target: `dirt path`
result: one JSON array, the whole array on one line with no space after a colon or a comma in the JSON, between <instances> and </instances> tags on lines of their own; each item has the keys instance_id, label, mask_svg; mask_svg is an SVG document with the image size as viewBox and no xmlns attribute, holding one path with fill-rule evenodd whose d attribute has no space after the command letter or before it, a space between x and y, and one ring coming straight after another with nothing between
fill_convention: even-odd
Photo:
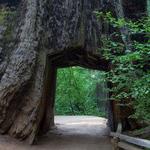
<instances>
[{"instance_id":1,"label":"dirt path","mask_svg":"<svg viewBox=\"0 0 150 150\"><path fill-rule=\"evenodd\" d=\"M77 116L71 117L73 116L66 116L64 117L60 116L55 117L56 127L53 131L51 131L46 135L40 138L35 146L29 146L25 144L21 143L6 136L4 137L0 136L0 150L111 150L111 147L110 140L108 137L109 131L107 127L106 126L106 119L97 117L81 116Z\"/></svg>"}]
</instances>

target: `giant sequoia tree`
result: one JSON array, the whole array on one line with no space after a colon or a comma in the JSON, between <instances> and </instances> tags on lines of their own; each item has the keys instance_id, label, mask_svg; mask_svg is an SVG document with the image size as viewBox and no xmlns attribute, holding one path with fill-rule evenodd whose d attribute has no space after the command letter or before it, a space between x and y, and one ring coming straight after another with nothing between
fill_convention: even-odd
<instances>
[{"instance_id":1,"label":"giant sequoia tree","mask_svg":"<svg viewBox=\"0 0 150 150\"><path fill-rule=\"evenodd\" d=\"M116 0L115 4L112 0L21 0L18 5L17 14L15 18L15 22L11 29L12 33L11 34L12 40L10 45L0 43L1 48L0 49L0 133L4 134L7 133L16 138L23 139L28 139L32 143L36 135L40 133L44 133L49 130L50 126L53 122L53 101L54 97L56 73L57 65L61 67L65 66L78 65L104 70L108 70L108 64L106 60L101 59L100 53L97 53L97 48L100 46L99 39L103 32L104 28L101 22L97 21L93 11L98 10L106 9L114 4L117 6L116 12L120 11L118 14L123 15L121 9L122 9L120 0ZM4 3L9 1L5 0Z\"/></svg>"}]
</instances>

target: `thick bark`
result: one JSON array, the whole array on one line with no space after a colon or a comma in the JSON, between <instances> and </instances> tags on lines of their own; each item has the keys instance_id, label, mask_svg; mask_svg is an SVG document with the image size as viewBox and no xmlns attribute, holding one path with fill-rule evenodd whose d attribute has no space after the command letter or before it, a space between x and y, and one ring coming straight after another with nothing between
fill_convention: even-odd
<instances>
[{"instance_id":1,"label":"thick bark","mask_svg":"<svg viewBox=\"0 0 150 150\"><path fill-rule=\"evenodd\" d=\"M23 139L27 136L32 134L37 127L36 118L39 111L40 99L41 95L42 77L44 76L42 71L45 69L40 65L41 61L36 63L38 56L37 52L38 42L38 32L35 30L38 29L37 24L38 2L33 0L25 1L22 5L23 12L27 11L23 20L22 19L23 24L19 27L21 31L17 38L19 39L19 42L9 58L10 61L8 62L7 67L1 79L0 84L0 133L4 133L8 132L12 136ZM32 82L33 73L36 78ZM36 66L36 71L34 70Z\"/></svg>"},{"instance_id":2,"label":"thick bark","mask_svg":"<svg viewBox=\"0 0 150 150\"><path fill-rule=\"evenodd\" d=\"M49 130L51 124L53 124L53 115L55 87L55 77L57 61L61 65L60 60L64 61L62 65L78 65L106 70L109 63L100 58L100 52L97 52L97 48L100 47L99 39L102 31L102 23L97 21L93 11L107 7L110 0L55 0L22 0L17 18L18 24L14 30L15 39L13 45L9 51L3 47L1 43L0 44L0 68L0 133L7 133L12 136L22 140L27 139L32 144L35 138L38 133L44 133ZM75 61L72 63L70 57ZM50 63L55 60L54 64ZM0 34L0 39L1 38L1 31Z\"/></svg>"},{"instance_id":3,"label":"thick bark","mask_svg":"<svg viewBox=\"0 0 150 150\"><path fill-rule=\"evenodd\" d=\"M49 82L47 75L49 75L48 71L50 70L51 65L47 66L46 64L48 57L52 53L58 53L67 49L80 49L85 51L94 53L98 46L101 27L101 23L98 23L93 13L94 9L100 9L101 3L96 0L91 1L89 0L62 0L50 0L26 0L18 7L21 7L18 18L20 18L19 24L14 31L15 32L17 44L15 43L14 49L9 52L5 52L5 53L9 61L4 60L0 62L1 69L0 67L1 74L0 83L0 133L7 133L12 136L23 140L28 139L30 143L33 143L35 136L40 132L46 132L50 128L49 124L53 124L53 115L54 91L52 94L48 95L49 90L55 91L51 87L49 88L51 81ZM0 51L5 51L4 48ZM50 101L52 97L53 102Z\"/></svg>"}]
</instances>

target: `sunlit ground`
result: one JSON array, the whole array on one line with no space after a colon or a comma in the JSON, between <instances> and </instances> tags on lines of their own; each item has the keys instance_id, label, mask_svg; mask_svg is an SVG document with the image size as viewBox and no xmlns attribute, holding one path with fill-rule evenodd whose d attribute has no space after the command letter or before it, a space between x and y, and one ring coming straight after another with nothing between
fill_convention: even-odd
<instances>
[{"instance_id":1,"label":"sunlit ground","mask_svg":"<svg viewBox=\"0 0 150 150\"><path fill-rule=\"evenodd\" d=\"M60 133L64 134L63 133L71 135L71 134L76 135L80 134L79 135L83 134L91 136L97 136L100 132L100 136L107 136L109 134L109 130L107 126L107 119L99 117L91 116L56 116L55 119L56 128L56 132Z\"/></svg>"}]
</instances>

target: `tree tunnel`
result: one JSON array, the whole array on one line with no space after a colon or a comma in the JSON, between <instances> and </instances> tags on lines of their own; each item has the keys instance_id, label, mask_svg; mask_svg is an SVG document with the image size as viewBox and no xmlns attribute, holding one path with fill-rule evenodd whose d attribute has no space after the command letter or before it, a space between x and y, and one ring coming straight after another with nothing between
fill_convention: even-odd
<instances>
[{"instance_id":1,"label":"tree tunnel","mask_svg":"<svg viewBox=\"0 0 150 150\"><path fill-rule=\"evenodd\" d=\"M109 36L109 30L103 28L104 24L103 20L98 20L93 12L97 10L111 11L115 13L118 18L126 16L129 10L127 3L122 4L121 1L115 0L107 0L107 2L104 0L59 0L55 1L43 0L1 0L2 7L6 4L13 6L20 2L17 10L13 16L12 23L15 26L8 26L0 35L1 39L0 48L0 125L0 134L8 134L15 138L23 140L27 139L31 145L39 132L43 133L47 132L54 123L54 107L56 84L57 69L60 68L74 66L80 66L86 68L106 71L110 69L109 63L101 57L101 38L106 32ZM116 113L113 106L114 106L112 100L108 104L108 118L111 129L114 129L116 122L114 113ZM126 45L130 44L128 40L122 40ZM124 36L127 32L121 31ZM99 53L95 51L99 48ZM109 82L107 86L112 86ZM141 10L140 6L137 10ZM135 5L134 10L137 9ZM126 6L125 10L122 9ZM132 5L137 3L132 3Z\"/></svg>"},{"instance_id":2,"label":"tree tunnel","mask_svg":"<svg viewBox=\"0 0 150 150\"><path fill-rule=\"evenodd\" d=\"M74 66L79 66L85 68L97 70L102 71L108 71L109 67L109 62L100 57L99 53L95 54L84 50L85 49L79 48L77 49L72 49L63 51L58 53L54 53L50 55L47 56L46 72L45 87L45 95L46 103L45 114L45 118L43 119L41 127L42 127L42 131L46 133L54 124L54 117L55 99L56 85L57 73L57 69L62 68L64 68ZM107 105L108 115L108 123L111 129L114 130L114 125L115 123L113 119L113 106L111 101L108 101Z\"/></svg>"}]
</instances>

